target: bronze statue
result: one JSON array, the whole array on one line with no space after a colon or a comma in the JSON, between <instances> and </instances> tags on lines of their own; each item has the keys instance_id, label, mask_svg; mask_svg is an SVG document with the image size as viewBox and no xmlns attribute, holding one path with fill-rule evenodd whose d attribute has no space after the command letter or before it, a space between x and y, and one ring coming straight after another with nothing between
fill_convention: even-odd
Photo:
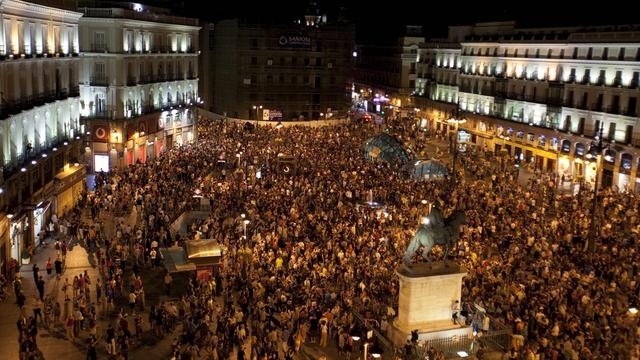
<instances>
[{"instance_id":1,"label":"bronze statue","mask_svg":"<svg viewBox=\"0 0 640 360\"><path fill-rule=\"evenodd\" d=\"M444 258L446 262L450 248L459 238L460 227L466 221L466 217L463 211L457 210L453 212L450 216L443 220L442 212L439 208L435 207L427 217L424 223L417 229L416 233L409 244L404 255L404 262L407 266L411 264L411 259L421 244L424 248L421 256L430 263L428 255L434 245L445 245L445 253Z\"/></svg>"}]
</instances>

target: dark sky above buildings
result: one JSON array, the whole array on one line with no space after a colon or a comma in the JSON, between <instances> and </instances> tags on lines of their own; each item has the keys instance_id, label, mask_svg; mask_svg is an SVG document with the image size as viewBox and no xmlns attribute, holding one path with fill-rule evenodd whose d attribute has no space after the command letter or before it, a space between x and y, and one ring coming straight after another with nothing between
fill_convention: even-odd
<instances>
[{"instance_id":1,"label":"dark sky above buildings","mask_svg":"<svg viewBox=\"0 0 640 360\"><path fill-rule=\"evenodd\" d=\"M475 22L515 20L523 26L561 26L565 25L640 24L640 1L608 0L584 0L580 1L550 0L525 1L521 0L504 1L430 0L270 0L257 1L227 0L223 1L191 0L156 0L173 4L184 3L185 11L191 16L215 19L239 17L250 17L264 21L281 21L306 13L310 2L316 2L320 8L332 18L341 15L352 20L356 25L358 38L374 38L387 35L393 36L402 25L422 25L427 35L431 34L441 36L445 34L447 25L471 24Z\"/></svg>"}]
</instances>

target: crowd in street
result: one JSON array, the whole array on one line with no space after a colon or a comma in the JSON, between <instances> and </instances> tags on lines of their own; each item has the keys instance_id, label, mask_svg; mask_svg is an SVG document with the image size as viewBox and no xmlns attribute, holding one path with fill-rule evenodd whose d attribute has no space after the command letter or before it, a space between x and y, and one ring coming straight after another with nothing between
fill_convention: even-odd
<instances>
[{"instance_id":1,"label":"crowd in street","mask_svg":"<svg viewBox=\"0 0 640 360\"><path fill-rule=\"evenodd\" d=\"M211 358L291 359L308 343L336 347L342 355L361 351L366 330L374 327L384 334L397 311L399 285L395 272L421 218L426 215L427 204L437 204L447 215L455 210L466 211L467 223L463 226L453 259L467 268L462 297L465 308L481 308L496 323L479 326L486 331L500 323L513 331L507 357L514 359L640 359L640 322L630 308L638 307L639 281L640 196L602 190L596 215L590 214L591 192L585 191L573 197L560 194L552 177L534 177L525 184L518 183L518 170L508 159L485 156L462 156L457 185L449 181L418 181L388 164L365 161L362 150L364 142L380 130L366 126L253 128L231 123L200 119L197 143L168 150L152 161L96 177L96 192L84 195L79 207L90 210L93 221L82 223L78 209L56 223L61 263L70 241L85 245L101 270L99 280L82 276L69 281L62 273L50 278L65 295L65 303L52 303L53 322L64 321L70 340L85 332L90 353L99 339L106 341L109 354L126 358L146 319L154 336L164 337L180 329L172 347L174 359ZM163 271L160 249L182 244L188 238L212 239L228 248L222 264L209 281L190 280L188 290L179 300L146 306L142 272ZM196 191L210 201L210 215L189 228L187 236L175 236L169 226L180 213L201 203ZM18 323L24 354L36 347L38 313L34 310ZM417 152L426 154L425 136L408 127L392 134ZM102 312L117 312L117 320L102 334L95 331L95 317ZM597 219L596 251L590 255L586 250L592 218ZM114 235L106 237L99 220L106 214L116 217ZM127 225L122 216L133 211L136 223ZM14 282L19 306L24 305L18 280ZM130 304L129 318L118 306L121 301ZM365 203L371 197L384 208L370 208ZM171 291L171 275L164 274L167 293ZM431 257L441 259L443 250L436 246ZM294 161L282 166L282 159L291 157ZM135 335L129 330L129 320L135 325ZM374 344L375 352L384 350L380 344Z\"/></svg>"}]
</instances>

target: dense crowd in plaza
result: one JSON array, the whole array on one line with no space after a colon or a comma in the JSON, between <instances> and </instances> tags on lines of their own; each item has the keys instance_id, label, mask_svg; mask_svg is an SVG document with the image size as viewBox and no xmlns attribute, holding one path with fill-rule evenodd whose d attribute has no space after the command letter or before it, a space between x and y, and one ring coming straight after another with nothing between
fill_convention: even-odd
<instances>
[{"instance_id":1,"label":"dense crowd in plaza","mask_svg":"<svg viewBox=\"0 0 640 360\"><path fill-rule=\"evenodd\" d=\"M638 307L640 196L603 190L600 194L596 250L590 259L584 249L590 226L590 191L569 197L558 192L552 177L533 177L526 185L518 182L518 171L508 159L466 155L457 186L448 181L417 181L386 164L365 161L362 151L363 142L381 129L350 125L312 129L296 127L250 129L237 124L201 119L198 143L165 152L155 160L96 177L96 191L83 196L80 206L55 224L57 262L63 263L66 247L75 242L86 247L100 269L100 278L78 277L70 280L57 269L45 277L66 295L63 305L42 295L31 315L25 309L20 279L13 283L23 318L19 323L21 354L35 353L39 313L45 326L65 325L70 340L80 337L87 343L90 358L96 358L96 344L105 344L110 355L124 358L146 327L158 338L179 332L173 347L175 359L199 358L226 359L235 353L238 359L293 359L305 342L336 347L345 355L362 346L351 336L373 326L384 333L397 310L398 282L395 274L407 244L428 208L425 203L437 204L447 214L456 209L465 211L467 219L453 258L468 270L462 294L465 309L480 308L514 331L506 357L514 359L640 359L640 322L628 309ZM147 306L141 272L162 270L161 248L177 246L189 238L213 239L229 249L219 272L208 282L191 281L179 300ZM192 195L197 188L211 201L210 216L191 227L187 236L173 237L169 227L178 215L201 201ZM426 138L409 127L394 134L417 152L424 152ZM105 331L95 331L97 315L112 311L119 315ZM106 238L101 224L103 216L113 216L117 223L113 237ZM295 165L288 172L278 165L278 154L293 156ZM384 205L384 212L361 205L370 197ZM79 209L90 211L93 221L82 222ZM135 225L125 223L124 214L135 212ZM171 293L172 277L163 275L167 294ZM367 324L357 321L354 311L365 316ZM432 257L441 258L442 250L436 247ZM493 325L485 323L480 328L489 331ZM249 221L244 239L243 220ZM131 308L120 310L122 302ZM40 280L34 268L34 281Z\"/></svg>"}]
</instances>

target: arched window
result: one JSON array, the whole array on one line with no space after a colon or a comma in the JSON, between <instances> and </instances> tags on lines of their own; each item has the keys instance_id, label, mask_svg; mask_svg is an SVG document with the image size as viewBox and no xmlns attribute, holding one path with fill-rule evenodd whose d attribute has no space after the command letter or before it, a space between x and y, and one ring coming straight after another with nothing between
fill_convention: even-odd
<instances>
[{"instance_id":1,"label":"arched window","mask_svg":"<svg viewBox=\"0 0 640 360\"><path fill-rule=\"evenodd\" d=\"M620 170L626 173L629 173L631 169L632 165L633 157L631 154L625 153L621 155L621 157Z\"/></svg>"},{"instance_id":2,"label":"arched window","mask_svg":"<svg viewBox=\"0 0 640 360\"><path fill-rule=\"evenodd\" d=\"M611 164L615 163L616 155L617 155L616 151L609 149L607 149L604 153L604 161Z\"/></svg>"}]
</instances>

